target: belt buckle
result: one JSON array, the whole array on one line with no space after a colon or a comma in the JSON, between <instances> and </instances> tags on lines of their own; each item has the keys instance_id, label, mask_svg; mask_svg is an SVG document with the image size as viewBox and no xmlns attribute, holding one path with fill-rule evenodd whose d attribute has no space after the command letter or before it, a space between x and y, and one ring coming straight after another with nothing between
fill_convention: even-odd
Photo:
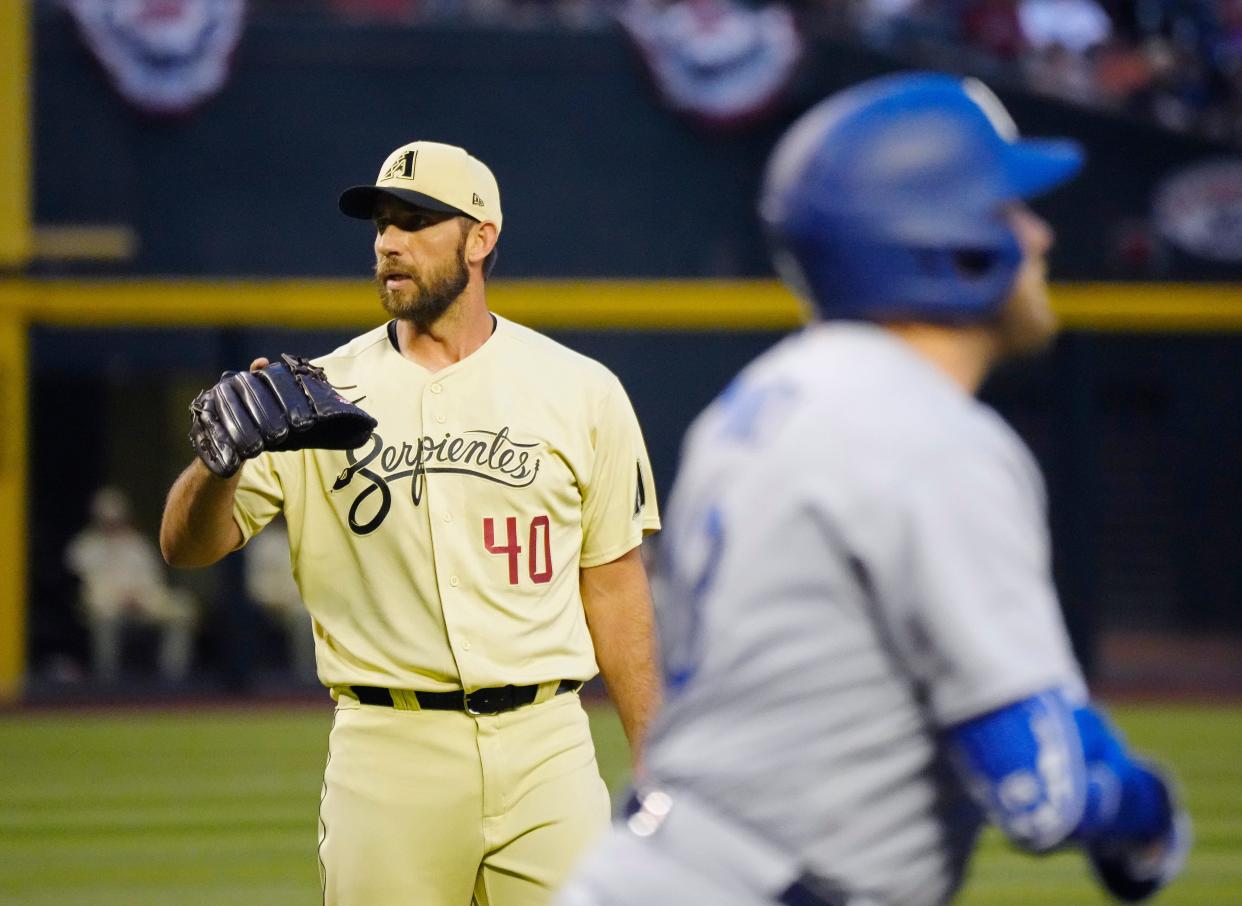
<instances>
[{"instance_id":1,"label":"belt buckle","mask_svg":"<svg viewBox=\"0 0 1242 906\"><path fill-rule=\"evenodd\" d=\"M512 691L514 687L510 685L504 687L479 689L467 694L464 699L466 712L474 716L487 715L493 715L511 709L513 698Z\"/></svg>"}]
</instances>

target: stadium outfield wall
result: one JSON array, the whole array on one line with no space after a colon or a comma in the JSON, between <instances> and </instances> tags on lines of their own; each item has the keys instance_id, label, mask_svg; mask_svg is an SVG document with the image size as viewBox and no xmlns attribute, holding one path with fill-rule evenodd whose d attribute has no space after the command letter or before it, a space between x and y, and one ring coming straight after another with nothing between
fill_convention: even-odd
<instances>
[{"instance_id":1,"label":"stadium outfield wall","mask_svg":"<svg viewBox=\"0 0 1242 906\"><path fill-rule=\"evenodd\" d=\"M282 342L315 344L291 350L319 354L337 337L367 328L379 317L372 287L357 279L146 280L18 279L0 281L0 372L6 375L0 465L0 539L13 565L0 580L0 699L17 697L27 666L28 613L35 600L44 615L61 607L45 574L59 569L60 550L73 525L66 517L65 499L85 500L96 477L109 480L106 463L86 463L72 452L119 446L121 461L136 461L148 480L152 466L133 446L135 438L112 438L119 427L62 406L40 405L32 416L26 409L41 381L69 380L69 400L107 385L118 367L146 385L166 385L171 361L202 379ZM742 362L803 320L801 306L783 287L771 280L662 280L640 281L510 280L495 282L490 297L498 312L557 336L607 362L629 386L647 430L658 482L667 489L684 426ZM1023 409L1030 410L1037 449L1050 466L1066 554L1061 559L1069 600L1094 598L1092 583L1097 566L1089 534L1100 503L1080 490L1095 483L1094 415L1100 381L1091 344L1146 337L1159 347L1198 336L1228 352L1242 343L1242 287L1228 284L1157 285L1152 284L1057 284L1053 299L1069 334L1034 386L1002 377L994 391L998 405L1021 422ZM189 455L179 443L165 444L146 436L142 445L168 446L169 468L179 467ZM47 460L52 446L70 450L54 464ZM159 474L153 493L162 496L169 476ZM1130 358L1146 359L1150 344L1131 350ZM181 438L185 427L178 421L166 433ZM1143 536L1142 526L1129 525L1129 536ZM1227 579L1238 570L1216 569ZM222 344L202 341L224 335ZM184 399L170 407L183 412Z\"/></svg>"}]
</instances>

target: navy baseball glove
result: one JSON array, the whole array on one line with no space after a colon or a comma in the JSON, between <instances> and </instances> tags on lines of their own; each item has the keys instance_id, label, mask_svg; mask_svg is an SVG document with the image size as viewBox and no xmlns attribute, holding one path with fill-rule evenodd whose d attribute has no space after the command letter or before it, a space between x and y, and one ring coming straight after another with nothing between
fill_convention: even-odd
<instances>
[{"instance_id":1,"label":"navy baseball glove","mask_svg":"<svg viewBox=\"0 0 1242 906\"><path fill-rule=\"evenodd\" d=\"M324 371L304 358L283 354L280 361L254 372L225 372L218 383L199 394L190 405L192 416L190 439L196 453L213 473L225 479L236 473L243 462L265 451L275 452L305 449L354 449L367 441L378 422L371 416L339 395L328 382Z\"/></svg>"}]
</instances>

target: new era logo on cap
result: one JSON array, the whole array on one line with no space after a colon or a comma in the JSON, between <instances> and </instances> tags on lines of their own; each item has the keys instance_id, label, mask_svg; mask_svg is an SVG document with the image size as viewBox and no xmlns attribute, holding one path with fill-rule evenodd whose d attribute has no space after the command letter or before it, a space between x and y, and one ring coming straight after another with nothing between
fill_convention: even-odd
<instances>
[{"instance_id":1,"label":"new era logo on cap","mask_svg":"<svg viewBox=\"0 0 1242 906\"><path fill-rule=\"evenodd\" d=\"M460 147L434 142L416 141L394 150L383 163L374 185L355 186L348 189L340 196L339 207L345 214L362 219L371 219L378 195L390 195L414 205L440 211L460 213L480 221L491 221L500 229L502 225L498 186L489 168Z\"/></svg>"}]
</instances>

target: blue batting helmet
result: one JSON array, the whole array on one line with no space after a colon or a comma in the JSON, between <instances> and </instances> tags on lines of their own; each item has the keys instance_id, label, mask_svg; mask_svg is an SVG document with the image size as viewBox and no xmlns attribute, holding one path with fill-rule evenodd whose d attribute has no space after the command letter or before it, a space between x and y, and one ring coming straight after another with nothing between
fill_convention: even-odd
<instances>
[{"instance_id":1,"label":"blue batting helmet","mask_svg":"<svg viewBox=\"0 0 1242 906\"><path fill-rule=\"evenodd\" d=\"M981 82L932 73L910 73L877 78L838 92L804 114L780 140L769 162L759 210L771 237L777 271L812 303L820 315L830 318L954 322L988 319L1005 302L1021 260L1021 250L1003 211L1004 202L1032 197L1069 179L1082 167L1081 147L1071 140L1018 140L1016 127L999 101Z\"/></svg>"}]
</instances>

